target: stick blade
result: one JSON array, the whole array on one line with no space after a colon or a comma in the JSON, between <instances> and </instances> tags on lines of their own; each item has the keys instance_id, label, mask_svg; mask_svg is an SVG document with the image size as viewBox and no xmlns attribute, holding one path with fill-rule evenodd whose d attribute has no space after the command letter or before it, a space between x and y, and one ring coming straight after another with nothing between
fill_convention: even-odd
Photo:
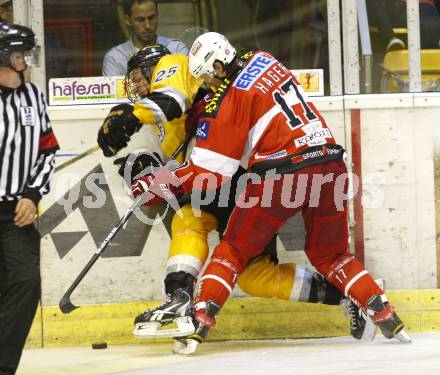
<instances>
[{"instance_id":1,"label":"stick blade","mask_svg":"<svg viewBox=\"0 0 440 375\"><path fill-rule=\"evenodd\" d=\"M59 305L60 310L65 314L67 314L73 311L78 308L80 307L78 306L76 306L70 301L69 296L63 296L63 297L60 302Z\"/></svg>"}]
</instances>

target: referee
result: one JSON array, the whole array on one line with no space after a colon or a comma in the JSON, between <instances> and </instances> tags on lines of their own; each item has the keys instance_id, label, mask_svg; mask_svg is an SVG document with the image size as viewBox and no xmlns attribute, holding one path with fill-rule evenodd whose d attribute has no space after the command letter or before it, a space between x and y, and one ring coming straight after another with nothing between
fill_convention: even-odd
<instances>
[{"instance_id":1,"label":"referee","mask_svg":"<svg viewBox=\"0 0 440 375\"><path fill-rule=\"evenodd\" d=\"M49 192L49 184L54 168L55 151L59 148L48 118L45 97L39 88L29 82L31 66L39 63L34 33L27 27L0 22L0 253L0 375L9 375L15 372L40 299L40 235L33 223L36 217L37 206L42 196Z\"/></svg>"}]
</instances>

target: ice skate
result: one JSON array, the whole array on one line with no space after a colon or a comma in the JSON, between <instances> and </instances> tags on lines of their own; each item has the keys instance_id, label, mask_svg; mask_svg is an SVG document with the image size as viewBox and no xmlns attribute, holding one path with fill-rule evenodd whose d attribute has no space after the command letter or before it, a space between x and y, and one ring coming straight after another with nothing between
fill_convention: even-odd
<instances>
[{"instance_id":1,"label":"ice skate","mask_svg":"<svg viewBox=\"0 0 440 375\"><path fill-rule=\"evenodd\" d=\"M215 318L221 307L221 306L214 301L208 301L206 304L206 308L197 310L194 313L194 323L195 329L194 333L184 338L176 338L174 345L173 352L182 355L192 355L197 349L198 345L204 341L208 335L210 328L214 327L216 323Z\"/></svg>"},{"instance_id":2,"label":"ice skate","mask_svg":"<svg viewBox=\"0 0 440 375\"><path fill-rule=\"evenodd\" d=\"M350 332L353 337L358 340L362 340L366 325L366 314L358 307L348 298L344 298L341 302L342 307L345 315L349 318L350 322ZM373 324L375 333L376 328Z\"/></svg>"},{"instance_id":3,"label":"ice skate","mask_svg":"<svg viewBox=\"0 0 440 375\"><path fill-rule=\"evenodd\" d=\"M350 325L351 335L356 339L369 342L374 340L377 330L377 326L366 313L363 309L360 308L353 302L348 298L344 298L341 302L342 307L345 315L350 319ZM375 281L382 290L384 290L384 286L385 284L383 279L376 279Z\"/></svg>"},{"instance_id":4,"label":"ice skate","mask_svg":"<svg viewBox=\"0 0 440 375\"><path fill-rule=\"evenodd\" d=\"M404 329L404 324L396 314L393 306L389 304L384 295L374 295L367 301L367 312L371 319L381 330L384 336L389 339L395 338L402 342L407 343L412 341Z\"/></svg>"},{"instance_id":5,"label":"ice skate","mask_svg":"<svg viewBox=\"0 0 440 375\"><path fill-rule=\"evenodd\" d=\"M180 337L188 336L194 333L195 329L190 311L192 304L192 299L189 293L183 289L177 289L172 293L168 293L166 297L166 301L155 309L146 311L137 316L135 320L134 336L138 338ZM160 329L163 327L174 323L178 328Z\"/></svg>"},{"instance_id":6,"label":"ice skate","mask_svg":"<svg viewBox=\"0 0 440 375\"><path fill-rule=\"evenodd\" d=\"M196 339L188 337L186 338L175 338L174 344L173 351L175 354L184 355L190 355L194 354L197 349L198 345L202 342Z\"/></svg>"}]
</instances>

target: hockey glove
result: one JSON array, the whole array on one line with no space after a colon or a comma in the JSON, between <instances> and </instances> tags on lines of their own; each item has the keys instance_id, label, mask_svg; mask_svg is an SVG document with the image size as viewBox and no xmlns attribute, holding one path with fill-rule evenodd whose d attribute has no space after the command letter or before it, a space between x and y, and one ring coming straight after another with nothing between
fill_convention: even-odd
<instances>
[{"instance_id":1,"label":"hockey glove","mask_svg":"<svg viewBox=\"0 0 440 375\"><path fill-rule=\"evenodd\" d=\"M198 121L202 113L204 112L206 104L210 101L214 95L213 93L208 93L200 100L193 104L193 105L187 112L187 116L185 122L185 128L186 134L192 134L196 132L197 126Z\"/></svg>"},{"instance_id":2,"label":"hockey glove","mask_svg":"<svg viewBox=\"0 0 440 375\"><path fill-rule=\"evenodd\" d=\"M132 187L132 194L134 198L136 198L141 195L145 194L144 206L150 206L158 204L164 201L169 202L173 208L177 211L179 208L177 201L183 194L183 190L181 186L179 178L165 166L163 166L153 174L143 176L133 182Z\"/></svg>"},{"instance_id":3,"label":"hockey glove","mask_svg":"<svg viewBox=\"0 0 440 375\"><path fill-rule=\"evenodd\" d=\"M114 165L119 165L118 173L127 183L130 186L136 178L140 178L141 176L153 173L155 169L160 168L163 164L159 154L155 152L153 153L146 151L133 152L124 157L119 158L114 161Z\"/></svg>"},{"instance_id":4,"label":"hockey glove","mask_svg":"<svg viewBox=\"0 0 440 375\"><path fill-rule=\"evenodd\" d=\"M98 143L103 152L106 157L113 156L121 149L127 146L130 137L142 127L142 123L137 117L133 115L133 106L128 104L120 104L112 108L106 118L98 133Z\"/></svg>"}]
</instances>

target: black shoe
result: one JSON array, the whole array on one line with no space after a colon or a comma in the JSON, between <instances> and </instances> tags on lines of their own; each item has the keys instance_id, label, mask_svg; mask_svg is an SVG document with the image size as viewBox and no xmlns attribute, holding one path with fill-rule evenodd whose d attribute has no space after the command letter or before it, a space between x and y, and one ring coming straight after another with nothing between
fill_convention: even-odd
<instances>
[{"instance_id":1,"label":"black shoe","mask_svg":"<svg viewBox=\"0 0 440 375\"><path fill-rule=\"evenodd\" d=\"M404 327L404 325L400 318L396 314L392 305L387 302L383 302L381 295L373 295L367 302L367 310L372 320L381 330L383 334L386 338L390 339L397 335Z\"/></svg>"},{"instance_id":2,"label":"black shoe","mask_svg":"<svg viewBox=\"0 0 440 375\"><path fill-rule=\"evenodd\" d=\"M198 345L202 343L205 340L209 333L210 328L214 327L216 323L215 318L221 308L219 304L212 300L206 301L206 307L201 309L196 309L193 311L195 332L185 338L176 338L173 351L177 354L189 355L194 353L197 349Z\"/></svg>"},{"instance_id":3,"label":"black shoe","mask_svg":"<svg viewBox=\"0 0 440 375\"><path fill-rule=\"evenodd\" d=\"M350 332L354 339L361 340L365 329L366 323L366 319L364 314L362 310L353 303L349 298L344 298L341 302L342 307L345 315L349 318L350 322Z\"/></svg>"},{"instance_id":4,"label":"black shoe","mask_svg":"<svg viewBox=\"0 0 440 375\"><path fill-rule=\"evenodd\" d=\"M175 337L186 336L194 332L194 327L191 316L192 298L186 290L182 289L178 289L171 293L167 294L165 302L153 310L148 310L138 315L134 322L135 326L134 335L141 338L152 337ZM178 329L164 330L160 330L161 327L175 322L178 326Z\"/></svg>"}]
</instances>

